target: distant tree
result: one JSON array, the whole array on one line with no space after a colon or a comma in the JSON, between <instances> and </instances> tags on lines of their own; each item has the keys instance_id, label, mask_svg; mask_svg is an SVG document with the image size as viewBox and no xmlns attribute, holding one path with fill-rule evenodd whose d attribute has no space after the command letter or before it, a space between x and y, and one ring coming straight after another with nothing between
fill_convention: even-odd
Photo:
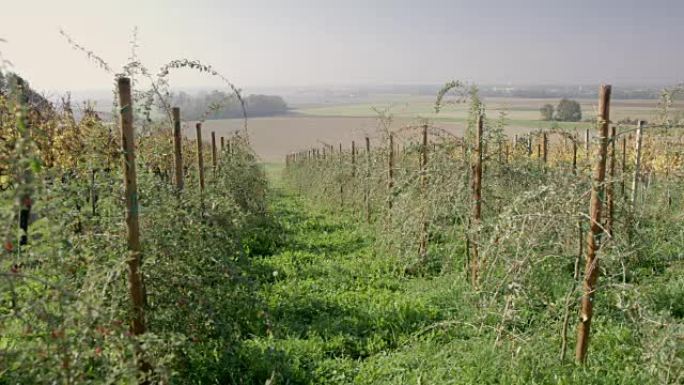
<instances>
[{"instance_id":1,"label":"distant tree","mask_svg":"<svg viewBox=\"0 0 684 385\"><path fill-rule=\"evenodd\" d=\"M540 112L541 112L542 120L546 121L550 121L554 119L554 106L550 104L545 104L545 105L541 107Z\"/></svg>"},{"instance_id":2,"label":"distant tree","mask_svg":"<svg viewBox=\"0 0 684 385\"><path fill-rule=\"evenodd\" d=\"M581 109L580 105L577 101L563 98L556 109L556 119L560 121L572 122L576 122L581 121L582 117Z\"/></svg>"},{"instance_id":3,"label":"distant tree","mask_svg":"<svg viewBox=\"0 0 684 385\"><path fill-rule=\"evenodd\" d=\"M243 115L242 107L240 103L233 95L218 91L200 92L196 95L190 95L184 92L180 92L172 96L172 104L181 108L184 118L194 120L203 118L210 119L241 118ZM244 98L245 109L248 117L257 117L281 115L288 113L288 106L281 96L269 95L250 95Z\"/></svg>"}]
</instances>

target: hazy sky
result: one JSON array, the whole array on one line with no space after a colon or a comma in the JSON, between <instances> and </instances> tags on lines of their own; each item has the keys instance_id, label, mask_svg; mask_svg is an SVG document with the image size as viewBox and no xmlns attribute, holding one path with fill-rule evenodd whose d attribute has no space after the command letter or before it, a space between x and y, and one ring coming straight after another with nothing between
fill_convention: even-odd
<instances>
[{"instance_id":1,"label":"hazy sky","mask_svg":"<svg viewBox=\"0 0 684 385\"><path fill-rule=\"evenodd\" d=\"M149 68L154 69L173 58L195 58L211 64L240 86L263 86L439 83L452 79L470 80L482 83L597 83L603 81L615 83L673 83L684 80L684 0L394 0L223 0L116 0L3 0L0 9L0 37L8 41L0 44L0 53L37 88L44 90L108 89L113 79L68 45L58 32L60 27L119 69L130 55L129 41L134 27L139 27L140 56ZM184 73L172 77L172 84L179 86L211 86L217 83L202 75Z\"/></svg>"}]
</instances>

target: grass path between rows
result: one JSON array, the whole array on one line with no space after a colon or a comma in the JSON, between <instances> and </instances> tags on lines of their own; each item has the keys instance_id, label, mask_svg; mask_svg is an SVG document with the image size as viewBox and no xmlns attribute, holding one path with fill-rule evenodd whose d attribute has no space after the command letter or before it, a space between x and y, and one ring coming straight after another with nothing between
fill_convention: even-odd
<instances>
[{"instance_id":1,"label":"grass path between rows","mask_svg":"<svg viewBox=\"0 0 684 385\"><path fill-rule=\"evenodd\" d=\"M281 181L282 167L267 166L271 187L270 206L280 241L274 252L251 260L253 272L257 276L254 303L258 303L266 330L241 339L234 358L244 378L255 384L578 384L650 383L638 362L639 353L632 332L621 322L599 322L595 331L592 354L602 363L577 368L570 359L561 364L558 359L559 338L557 328L548 326L543 315L529 318L533 323L516 325L526 334L521 337L498 328L495 319L480 307L477 293L473 292L461 272L442 272L436 275L407 276L397 260L376 250L374 232L351 213L331 212L289 190Z\"/></svg>"},{"instance_id":2,"label":"grass path between rows","mask_svg":"<svg viewBox=\"0 0 684 385\"><path fill-rule=\"evenodd\" d=\"M254 267L262 277L257 299L265 306L269 329L267 335L253 337L244 343L242 353L246 355L241 361L253 366L245 369L261 378L273 377L275 383L377 383L376 362L431 334L434 324L452 315L456 309L448 309L448 300L462 291L463 287L447 276L437 279L407 278L392 262L374 253L372 234L351 216L328 212L290 191L280 183L277 169L269 169L272 188L271 209L282 231L283 242L278 252L254 261ZM415 362L419 365L430 365L430 362Z\"/></svg>"}]
</instances>

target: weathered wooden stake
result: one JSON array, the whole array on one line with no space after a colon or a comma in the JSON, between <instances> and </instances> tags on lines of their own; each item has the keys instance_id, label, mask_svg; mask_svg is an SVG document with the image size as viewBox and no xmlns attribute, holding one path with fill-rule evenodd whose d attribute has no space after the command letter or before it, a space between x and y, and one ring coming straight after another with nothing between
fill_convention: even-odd
<instances>
[{"instance_id":1,"label":"weathered wooden stake","mask_svg":"<svg viewBox=\"0 0 684 385\"><path fill-rule=\"evenodd\" d=\"M542 145L541 143L537 143L537 159L540 160L542 159Z\"/></svg>"},{"instance_id":2,"label":"weathered wooden stake","mask_svg":"<svg viewBox=\"0 0 684 385\"><path fill-rule=\"evenodd\" d=\"M637 121L637 128L635 144L635 157L636 155L634 172L632 182L631 203L635 206L638 193L638 188L639 184L638 181L640 172L641 160L642 145L643 137L643 121Z\"/></svg>"},{"instance_id":3,"label":"weathered wooden stake","mask_svg":"<svg viewBox=\"0 0 684 385\"><path fill-rule=\"evenodd\" d=\"M389 136L388 159L388 180L387 184L388 188L388 212L391 214L393 203L394 175L394 142L393 133L390 133Z\"/></svg>"},{"instance_id":4,"label":"weathered wooden stake","mask_svg":"<svg viewBox=\"0 0 684 385\"><path fill-rule=\"evenodd\" d=\"M608 235L612 237L613 233L614 217L613 219L614 211L614 188L615 166L615 156L616 148L615 144L616 136L616 129L614 125L611 129L610 137L609 156L610 159L609 164L609 173L608 182L605 184L606 188L606 210L607 208L605 231Z\"/></svg>"},{"instance_id":5,"label":"weathered wooden stake","mask_svg":"<svg viewBox=\"0 0 684 385\"><path fill-rule=\"evenodd\" d=\"M428 183L427 179L428 143L428 125L424 124L422 127L422 141L420 163L420 174L422 198L423 200L422 204L423 208L421 226L419 249L419 253L422 263L427 262L428 232L429 224L427 218L427 212L428 202L427 191Z\"/></svg>"},{"instance_id":6,"label":"weathered wooden stake","mask_svg":"<svg viewBox=\"0 0 684 385\"><path fill-rule=\"evenodd\" d=\"M588 129L586 129L585 134L585 153L588 160L590 157L590 130Z\"/></svg>"},{"instance_id":7,"label":"weathered wooden stake","mask_svg":"<svg viewBox=\"0 0 684 385\"><path fill-rule=\"evenodd\" d=\"M28 233L30 216L32 205L31 191L32 175L30 168L24 167L22 171L18 192L20 210L19 215L19 225L21 232L19 243L20 246L27 245L29 241ZM21 152L21 156L26 155L27 147L31 137L31 128L27 119L26 110L29 103L27 86L22 79L17 78L17 104L16 119L17 129L20 133L23 139L22 144L18 148L18 152Z\"/></svg>"},{"instance_id":8,"label":"weathered wooden stake","mask_svg":"<svg viewBox=\"0 0 684 385\"><path fill-rule=\"evenodd\" d=\"M351 154L352 174L352 178L355 178L356 176L356 152L355 141L352 141L351 148Z\"/></svg>"},{"instance_id":9,"label":"weathered wooden stake","mask_svg":"<svg viewBox=\"0 0 684 385\"><path fill-rule=\"evenodd\" d=\"M176 187L180 192L183 188L184 180L184 173L182 157L182 142L181 129L180 108L174 107L172 110L174 129L173 128L174 142L174 153L175 175L175 181Z\"/></svg>"},{"instance_id":10,"label":"weathered wooden stake","mask_svg":"<svg viewBox=\"0 0 684 385\"><path fill-rule=\"evenodd\" d=\"M542 136L543 158L543 163L546 164L548 159L548 142L547 133L543 131Z\"/></svg>"},{"instance_id":11,"label":"weathered wooden stake","mask_svg":"<svg viewBox=\"0 0 684 385\"><path fill-rule=\"evenodd\" d=\"M573 174L577 174L577 141L578 139L576 134L575 134L572 141L573 151L573 155L572 166Z\"/></svg>"},{"instance_id":12,"label":"weathered wooden stake","mask_svg":"<svg viewBox=\"0 0 684 385\"><path fill-rule=\"evenodd\" d=\"M584 237L581 218L577 221L578 233L578 251L575 257L574 266L573 282L571 288L566 297L565 310L561 332L561 347L560 360L562 363L565 359L567 344L567 332L570 316L570 310L573 306L573 302L572 299L574 296L579 278L581 258L583 254Z\"/></svg>"},{"instance_id":13,"label":"weathered wooden stake","mask_svg":"<svg viewBox=\"0 0 684 385\"><path fill-rule=\"evenodd\" d=\"M198 122L196 125L197 144L198 162L199 184L201 194L205 188L204 169L203 146L201 128L202 128L202 124Z\"/></svg>"},{"instance_id":14,"label":"weathered wooden stake","mask_svg":"<svg viewBox=\"0 0 684 385\"><path fill-rule=\"evenodd\" d=\"M624 200L625 196L626 198L625 174L626 176L627 148L627 139L625 135L623 133L622 142L622 151L621 174L621 194Z\"/></svg>"},{"instance_id":15,"label":"weathered wooden stake","mask_svg":"<svg viewBox=\"0 0 684 385\"><path fill-rule=\"evenodd\" d=\"M91 212L92 216L96 216L97 214L97 204L99 196L96 187L96 178L97 170L92 168L90 174L91 178L90 182L91 186L90 192L91 208Z\"/></svg>"},{"instance_id":16,"label":"weathered wooden stake","mask_svg":"<svg viewBox=\"0 0 684 385\"><path fill-rule=\"evenodd\" d=\"M370 141L368 135L365 138L366 149L367 165L365 186L364 193L365 197L366 213L366 222L370 225L371 219L371 209L370 194L371 164L371 160Z\"/></svg>"},{"instance_id":17,"label":"weathered wooden stake","mask_svg":"<svg viewBox=\"0 0 684 385\"><path fill-rule=\"evenodd\" d=\"M129 78L121 77L118 81L118 86L120 117L120 123L122 142L125 198L126 206L127 241L128 249L130 253L127 257L128 269L129 293L132 305L132 316L130 328L132 334L137 335L145 334L146 329L144 311L144 290L140 269L142 257L141 252L140 233L138 215L138 203L137 182L135 158L135 134L133 124L133 110L131 94L131 83Z\"/></svg>"},{"instance_id":18,"label":"weathered wooden stake","mask_svg":"<svg viewBox=\"0 0 684 385\"><path fill-rule=\"evenodd\" d=\"M344 208L344 179L342 179L341 178L339 187L340 201L340 208ZM342 143L339 143L339 169L343 171L344 155L343 150Z\"/></svg>"},{"instance_id":19,"label":"weathered wooden stake","mask_svg":"<svg viewBox=\"0 0 684 385\"><path fill-rule=\"evenodd\" d=\"M598 117L599 131L599 140L598 156L596 160L591 193L590 212L590 231L587 238L587 249L585 269L583 284L583 293L581 301L580 320L576 345L576 362L585 363L589 344L590 330L593 312L593 304L599 267L597 253L599 246L599 239L602 233L601 222L601 213L602 203L601 192L605 179L607 150L609 131L609 111L611 91L611 85L602 85L599 94L599 113Z\"/></svg>"},{"instance_id":20,"label":"weathered wooden stake","mask_svg":"<svg viewBox=\"0 0 684 385\"><path fill-rule=\"evenodd\" d=\"M131 93L131 79L126 77L120 77L117 81L119 101L120 124L123 159L124 183L124 191L126 204L127 248L130 253L127 257L128 273L128 286L131 303L131 322L129 328L132 335L143 335L146 331L145 313L146 293L143 278L140 270L142 263L142 252L140 240L139 209L137 186L135 147L135 133L133 125L133 107ZM142 351L138 350L138 366L144 377L141 384L147 385L149 382L146 376L152 369L150 364L139 355Z\"/></svg>"},{"instance_id":21,"label":"weathered wooden stake","mask_svg":"<svg viewBox=\"0 0 684 385\"><path fill-rule=\"evenodd\" d=\"M532 135L530 134L528 134L527 143L527 149L528 157L532 157L533 150L532 145L533 147L533 142Z\"/></svg>"},{"instance_id":22,"label":"weathered wooden stake","mask_svg":"<svg viewBox=\"0 0 684 385\"><path fill-rule=\"evenodd\" d=\"M214 177L216 174L217 168L218 166L217 149L215 133L213 130L211 133L212 154L212 162Z\"/></svg>"},{"instance_id":23,"label":"weathered wooden stake","mask_svg":"<svg viewBox=\"0 0 684 385\"><path fill-rule=\"evenodd\" d=\"M483 111L479 112L477 123L475 157L472 167L472 199L473 203L472 210L472 227L476 229L476 233L479 232L479 227L481 220L481 205L482 197L481 193L483 152L483 119L484 121ZM474 287L478 287L480 265L479 256L479 236L470 242L471 248L471 282Z\"/></svg>"}]
</instances>

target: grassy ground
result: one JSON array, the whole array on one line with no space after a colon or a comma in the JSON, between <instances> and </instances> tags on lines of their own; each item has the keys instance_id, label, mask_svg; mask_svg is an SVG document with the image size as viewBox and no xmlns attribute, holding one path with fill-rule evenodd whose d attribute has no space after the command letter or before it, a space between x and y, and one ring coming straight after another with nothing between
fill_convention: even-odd
<instances>
[{"instance_id":1,"label":"grassy ground","mask_svg":"<svg viewBox=\"0 0 684 385\"><path fill-rule=\"evenodd\" d=\"M395 100L325 106L317 106L301 108L297 112L306 115L315 116L362 117L372 117L377 116L375 109L387 110L397 117L412 118L419 116L438 122L464 123L467 119L468 113L468 106L464 104L447 106L437 115L434 111L434 98L406 96ZM496 117L499 111L506 111L510 126L514 128L543 129L551 128L553 122L541 121L539 109L545 104L557 105L558 99L489 98L485 98L485 103L487 107L488 116L492 118ZM611 106L611 118L616 121L626 118L638 118L650 120L656 110L657 100L615 100ZM596 110L596 100L579 100L582 107L583 118L594 119ZM576 128L580 129L592 127L591 123L556 122L561 128L570 129Z\"/></svg>"},{"instance_id":2,"label":"grassy ground","mask_svg":"<svg viewBox=\"0 0 684 385\"><path fill-rule=\"evenodd\" d=\"M387 108L395 117L406 118L422 117L436 122L449 123L458 123L462 124L467 122L468 111L467 106L463 105L452 108L446 108L437 115L434 111L434 102L411 102L394 104L380 103L376 105L367 104L344 105L309 108L297 111L301 114L314 116L369 117L377 116L375 109L383 110ZM499 111L506 111L511 127L522 127L532 129L550 129L554 122L539 121L539 110L525 107L514 107L502 105L495 105L487 112L490 118L496 117ZM568 129L579 128L585 128L587 123L557 122L558 126Z\"/></svg>"},{"instance_id":3,"label":"grassy ground","mask_svg":"<svg viewBox=\"0 0 684 385\"><path fill-rule=\"evenodd\" d=\"M374 253L370 234L349 217L342 217L320 210L278 185L276 167L269 166L276 188L273 201L274 214L280 221L286 241L281 252L261 259L255 268L270 280L259 291L260 301L266 304L273 327L266 336L246 341L245 350L264 358L245 357L255 378L268 377L273 373L285 383L351 383L365 361L408 344L425 329L448 316L439 303L464 289L454 282L446 282L437 289L427 290L436 284L431 280L409 279L402 276L387 259L383 259Z\"/></svg>"},{"instance_id":4,"label":"grassy ground","mask_svg":"<svg viewBox=\"0 0 684 385\"><path fill-rule=\"evenodd\" d=\"M281 166L269 163L266 168L274 187L271 203L274 217L278 220L283 242L278 251L253 261L260 285L255 300L263 305L267 328L266 333L243 340L236 357L242 369L243 380L252 383L303 384L333 383L340 384L548 384L590 383L595 384L658 383L639 366L641 353L636 342L636 334L619 319L598 312L589 364L585 367L576 367L569 358L564 364L558 360L559 340L558 331L538 324L520 341L479 321L478 298L460 272L443 273L436 276L408 276L387 257L375 251L372 233L351 214L332 213L288 190L280 179Z\"/></svg>"}]
</instances>

